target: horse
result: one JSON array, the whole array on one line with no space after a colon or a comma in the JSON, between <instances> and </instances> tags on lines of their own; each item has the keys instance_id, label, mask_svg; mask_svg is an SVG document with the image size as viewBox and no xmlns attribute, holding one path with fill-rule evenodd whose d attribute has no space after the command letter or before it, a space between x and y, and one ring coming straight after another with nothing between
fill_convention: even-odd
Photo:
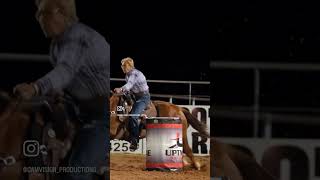
<instances>
[{"instance_id":1,"label":"horse","mask_svg":"<svg viewBox=\"0 0 320 180\"><path fill-rule=\"evenodd\" d=\"M183 150L191 162L189 163L188 159L183 158L184 165L194 167L199 170L200 170L203 165L197 160L196 160L188 143L187 136L187 129L190 125L199 132L201 137L205 140L209 137L209 133L207 131L207 127L203 124L186 109L171 103L163 101L151 101L150 105L144 113L149 117L179 117L182 123ZM122 117L117 113L117 107L125 107L123 112L119 112L121 113L128 114L132 106L132 102L123 94L118 94L112 93L112 95L110 98L110 110L111 114L110 119L110 139L128 140L129 134L127 127L128 119L126 116ZM140 131L140 139L145 138L145 130ZM143 117L140 124L145 122Z\"/></svg>"},{"instance_id":2,"label":"horse","mask_svg":"<svg viewBox=\"0 0 320 180\"><path fill-rule=\"evenodd\" d=\"M11 157L12 161L9 165L3 161L0 164L0 179L5 179L20 180L23 176L22 172L22 168L24 165L24 160L25 159L21 158L22 146L29 122L30 118L23 113L14 112L16 105L14 102L10 102L10 98L6 93L1 92L0 105L0 114L1 112L0 119L0 157L3 159Z\"/></svg>"},{"instance_id":3,"label":"horse","mask_svg":"<svg viewBox=\"0 0 320 180\"><path fill-rule=\"evenodd\" d=\"M211 168L211 176L216 177L223 177L235 180L276 180L277 178L272 175L265 169L261 165L257 163L256 159L245 152L229 144L226 144L215 139L215 138L211 137L210 140Z\"/></svg>"},{"instance_id":4,"label":"horse","mask_svg":"<svg viewBox=\"0 0 320 180\"><path fill-rule=\"evenodd\" d=\"M26 174L24 167L28 166L31 159L28 159L23 145L33 132L37 132L40 136L36 138L40 140L40 143L47 143L42 145L43 151L41 151L41 157L44 162L43 166L57 166L59 162L62 162L63 158L66 157L67 153L70 149L72 142L71 142L74 136L75 128L72 123L68 119L64 122L45 122L49 111L57 112L61 110L61 106L52 106L47 103L47 101L41 98L29 101L21 101L4 92L0 92L0 127L1 131L0 138L0 157L4 159L11 157L11 163L4 163L0 165L0 179L20 179L24 178L29 179L50 179L54 178L54 175L49 173L45 174L35 173ZM59 116L59 114L52 113L51 116ZM49 132L51 132L51 136L55 137L48 137L50 136ZM40 148L39 146L34 148Z\"/></svg>"},{"instance_id":5,"label":"horse","mask_svg":"<svg viewBox=\"0 0 320 180\"><path fill-rule=\"evenodd\" d=\"M51 99L39 97L34 100L27 101L23 101L11 96L7 93L0 91L0 179L20 180L22 179L39 180L50 179L48 180L59 178L60 173L29 173L25 172L25 166L32 165L41 166L37 164L30 164L30 159L26 158L25 150L23 145L33 132L36 131L40 132L39 143L43 143L42 147L46 147L40 153L42 165L50 167L57 167L66 165L68 161L66 161L72 146L72 142L80 125L76 120L64 116L65 111L63 101L59 101L54 104ZM100 176L96 176L94 179L105 178Z\"/></svg>"}]
</instances>

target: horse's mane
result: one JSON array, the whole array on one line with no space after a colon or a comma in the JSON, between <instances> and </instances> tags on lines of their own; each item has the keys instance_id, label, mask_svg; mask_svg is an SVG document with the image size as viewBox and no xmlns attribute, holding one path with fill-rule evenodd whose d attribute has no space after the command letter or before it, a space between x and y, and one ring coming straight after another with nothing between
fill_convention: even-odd
<instances>
[{"instance_id":1,"label":"horse's mane","mask_svg":"<svg viewBox=\"0 0 320 180\"><path fill-rule=\"evenodd\" d=\"M114 94L110 97L110 110L114 110L112 109L111 108L116 108L116 106L117 106L119 102L121 97L117 95Z\"/></svg>"}]
</instances>

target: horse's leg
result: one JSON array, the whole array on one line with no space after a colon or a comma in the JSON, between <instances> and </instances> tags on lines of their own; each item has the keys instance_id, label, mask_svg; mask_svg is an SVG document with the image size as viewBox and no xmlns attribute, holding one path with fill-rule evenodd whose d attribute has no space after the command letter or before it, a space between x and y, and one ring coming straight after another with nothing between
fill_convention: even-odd
<instances>
[{"instance_id":1,"label":"horse's leg","mask_svg":"<svg viewBox=\"0 0 320 180\"><path fill-rule=\"evenodd\" d=\"M146 137L146 129L142 129L140 133L140 139L142 139Z\"/></svg>"},{"instance_id":2,"label":"horse's leg","mask_svg":"<svg viewBox=\"0 0 320 180\"><path fill-rule=\"evenodd\" d=\"M201 167L201 164L197 161L196 161L192 151L188 143L187 136L187 127L188 129L187 120L185 118L181 118L183 125L183 130L182 128L183 134L183 146L185 154L189 157L192 163L192 165L194 165L199 171Z\"/></svg>"},{"instance_id":3,"label":"horse's leg","mask_svg":"<svg viewBox=\"0 0 320 180\"><path fill-rule=\"evenodd\" d=\"M197 161L195 159L192 151L188 143L187 136L188 121L187 121L186 117L183 112L182 112L178 106L173 106L172 104L165 102L158 101L154 101L154 104L156 108L157 108L159 113L158 116L161 117L178 117L181 119L182 125L182 130L183 146L183 150L184 152L191 161L191 165L194 165L198 170L201 168L201 164ZM188 166L187 160L186 162L184 158L183 161L186 166L187 164Z\"/></svg>"},{"instance_id":4,"label":"horse's leg","mask_svg":"<svg viewBox=\"0 0 320 180\"><path fill-rule=\"evenodd\" d=\"M186 134L184 128L183 129L183 150L185 154L186 154L189 159L190 157L191 163L191 165L194 164L194 157L192 153L192 151L188 144L187 137L186 139ZM184 164L186 166L190 165L189 164L189 162L185 161Z\"/></svg>"}]
</instances>

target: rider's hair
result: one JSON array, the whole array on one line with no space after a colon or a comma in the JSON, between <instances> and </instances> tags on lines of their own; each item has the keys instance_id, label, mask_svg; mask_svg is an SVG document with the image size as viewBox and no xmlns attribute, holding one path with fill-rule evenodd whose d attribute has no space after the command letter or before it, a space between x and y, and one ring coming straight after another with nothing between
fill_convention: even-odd
<instances>
[{"instance_id":1,"label":"rider's hair","mask_svg":"<svg viewBox=\"0 0 320 180\"><path fill-rule=\"evenodd\" d=\"M128 57L125 58L124 57L121 61L121 64L128 67L133 68L134 68L134 62L132 58Z\"/></svg>"},{"instance_id":2,"label":"rider's hair","mask_svg":"<svg viewBox=\"0 0 320 180\"><path fill-rule=\"evenodd\" d=\"M62 14L66 19L66 20L70 22L74 22L78 21L78 17L77 17L75 0L35 0L35 3L38 8L43 4L44 4L50 8L58 8Z\"/></svg>"}]
</instances>

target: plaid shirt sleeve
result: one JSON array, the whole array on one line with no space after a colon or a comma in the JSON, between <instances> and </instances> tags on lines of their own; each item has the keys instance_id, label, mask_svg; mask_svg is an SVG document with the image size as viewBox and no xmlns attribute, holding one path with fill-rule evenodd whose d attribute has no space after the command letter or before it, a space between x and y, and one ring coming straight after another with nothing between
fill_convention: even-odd
<instances>
[{"instance_id":1,"label":"plaid shirt sleeve","mask_svg":"<svg viewBox=\"0 0 320 180\"><path fill-rule=\"evenodd\" d=\"M131 73L126 76L128 76L127 79L127 83L123 86L122 87L123 91L126 92L130 91L133 87L138 78L137 73L136 74L134 70L132 73L131 71Z\"/></svg>"},{"instance_id":2,"label":"plaid shirt sleeve","mask_svg":"<svg viewBox=\"0 0 320 180\"><path fill-rule=\"evenodd\" d=\"M51 43L50 52L50 57L53 67L51 71L34 83L39 87L39 93L44 96L52 91L66 91L76 99L78 100L87 99L103 95L108 95L110 91L110 48L109 44L104 37L93 29L79 22L77 22L65 31L62 36Z\"/></svg>"},{"instance_id":3,"label":"plaid shirt sleeve","mask_svg":"<svg viewBox=\"0 0 320 180\"><path fill-rule=\"evenodd\" d=\"M62 89L66 87L73 78L74 76L78 71L80 67L83 63L83 58L82 58L85 46L84 47L84 43L80 42L80 39L75 38L65 41L61 48L61 53L59 53L59 57L57 57L59 60L56 65L55 68L48 73L37 81L36 82L40 90L40 93L43 95L47 93L52 89Z\"/></svg>"}]
</instances>

